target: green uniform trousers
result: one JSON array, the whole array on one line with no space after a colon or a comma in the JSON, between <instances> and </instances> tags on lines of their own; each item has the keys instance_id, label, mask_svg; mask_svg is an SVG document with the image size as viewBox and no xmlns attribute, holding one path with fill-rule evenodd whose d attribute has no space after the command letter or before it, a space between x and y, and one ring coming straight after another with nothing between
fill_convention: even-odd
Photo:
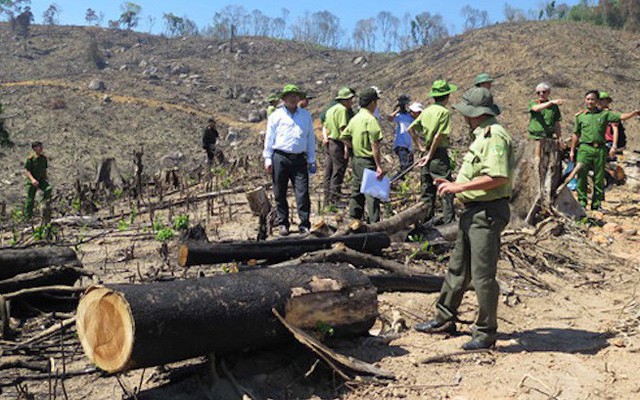
<instances>
[{"instance_id":1,"label":"green uniform trousers","mask_svg":"<svg viewBox=\"0 0 640 400\"><path fill-rule=\"evenodd\" d=\"M433 157L430 162L421 168L421 200L428 205L427 213L424 222L432 219L435 213L435 207L437 191L437 185L434 184L434 179L439 178L452 180L452 173L449 155L447 149L443 148L437 148ZM442 223L448 223L453 221L455 217L453 202L454 194L447 194L441 198L443 215L442 218Z\"/></svg>"},{"instance_id":2,"label":"green uniform trousers","mask_svg":"<svg viewBox=\"0 0 640 400\"><path fill-rule=\"evenodd\" d=\"M362 194L360 191L364 168L376 171L376 165L373 158L353 157L352 166L353 175L351 196L349 206L349 214L351 218L362 220L364 216L364 208L366 203L367 218L365 222L369 223L378 222L380 219L380 200L370 196Z\"/></svg>"},{"instance_id":3,"label":"green uniform trousers","mask_svg":"<svg viewBox=\"0 0 640 400\"><path fill-rule=\"evenodd\" d=\"M597 147L587 144L581 144L578 149L576 159L577 163L582 163L583 167L578 174L577 194L579 203L585 208L587 204L587 180L589 171L593 170L593 177L594 187L592 199L591 208L595 209L599 208L604 197L605 177L605 166L607 154L607 149L604 143Z\"/></svg>"},{"instance_id":4,"label":"green uniform trousers","mask_svg":"<svg viewBox=\"0 0 640 400\"><path fill-rule=\"evenodd\" d=\"M460 216L459 229L455 245L437 304L437 321L455 321L457 317L457 310L461 303L465 291L471 281L478 300L478 311L473 334L474 338L478 338L485 341L495 340L497 328L497 311L499 292L499 286L496 280L497 263L500 249L502 231L509 221L510 217L509 199L501 199L492 201L467 204L464 213Z\"/></svg>"},{"instance_id":5,"label":"green uniform trousers","mask_svg":"<svg viewBox=\"0 0 640 400\"><path fill-rule=\"evenodd\" d=\"M52 187L47 181L43 180L39 182L39 186L37 187L33 186L29 181L26 185L27 192L27 196L23 213L25 218L30 219L32 216L35 197L37 190L43 190L43 201L47 202L51 199Z\"/></svg>"}]
</instances>

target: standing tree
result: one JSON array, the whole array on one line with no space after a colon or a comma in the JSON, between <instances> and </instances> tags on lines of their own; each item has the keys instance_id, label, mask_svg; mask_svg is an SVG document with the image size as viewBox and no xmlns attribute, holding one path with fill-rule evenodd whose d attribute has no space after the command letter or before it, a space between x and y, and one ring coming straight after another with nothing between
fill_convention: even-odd
<instances>
[{"instance_id":1,"label":"standing tree","mask_svg":"<svg viewBox=\"0 0 640 400\"><path fill-rule=\"evenodd\" d=\"M625 17L625 23L624 28L634 32L640 32L640 2L637 0L619 0L618 4L621 11Z\"/></svg>"},{"instance_id":2,"label":"standing tree","mask_svg":"<svg viewBox=\"0 0 640 400\"><path fill-rule=\"evenodd\" d=\"M59 16L61 12L60 8L57 4L53 3L43 12L43 24L46 25L57 25L59 21Z\"/></svg>"},{"instance_id":3,"label":"standing tree","mask_svg":"<svg viewBox=\"0 0 640 400\"><path fill-rule=\"evenodd\" d=\"M526 15L522 9L516 8L505 2L504 9L504 15L507 22L522 22L526 20Z\"/></svg>"},{"instance_id":4,"label":"standing tree","mask_svg":"<svg viewBox=\"0 0 640 400\"><path fill-rule=\"evenodd\" d=\"M411 32L414 43L419 46L422 45L427 45L448 36L448 31L444 25L443 19L440 14L431 14L428 12L423 12L423 13L416 15L411 22Z\"/></svg>"},{"instance_id":5,"label":"standing tree","mask_svg":"<svg viewBox=\"0 0 640 400\"><path fill-rule=\"evenodd\" d=\"M96 11L90 8L88 8L85 13L85 21L90 25L96 26L100 26L102 22L104 19L104 13L102 12L97 13Z\"/></svg>"},{"instance_id":6,"label":"standing tree","mask_svg":"<svg viewBox=\"0 0 640 400\"><path fill-rule=\"evenodd\" d=\"M377 26L382 38L383 50L387 52L398 49L398 29L400 25L400 20L388 11L380 11L376 17Z\"/></svg>"},{"instance_id":7,"label":"standing tree","mask_svg":"<svg viewBox=\"0 0 640 400\"><path fill-rule=\"evenodd\" d=\"M267 16L259 10L256 9L251 12L251 34L254 36L269 36L271 25L271 18Z\"/></svg>"},{"instance_id":8,"label":"standing tree","mask_svg":"<svg viewBox=\"0 0 640 400\"><path fill-rule=\"evenodd\" d=\"M355 50L368 51L375 51L376 25L376 20L373 18L368 18L357 21L353 34L353 44Z\"/></svg>"},{"instance_id":9,"label":"standing tree","mask_svg":"<svg viewBox=\"0 0 640 400\"><path fill-rule=\"evenodd\" d=\"M126 2L120 6L122 11L118 21L121 26L128 30L131 30L137 26L139 22L140 14L142 10L141 6L132 2Z\"/></svg>"},{"instance_id":10,"label":"standing tree","mask_svg":"<svg viewBox=\"0 0 640 400\"><path fill-rule=\"evenodd\" d=\"M466 4L461 10L461 15L464 19L464 25L463 29L465 32L471 30L478 29L487 26L489 23L489 17L487 11L483 10L476 9Z\"/></svg>"},{"instance_id":11,"label":"standing tree","mask_svg":"<svg viewBox=\"0 0 640 400\"><path fill-rule=\"evenodd\" d=\"M163 13L164 25L164 32L167 36L172 38L179 36L184 29L184 19L175 15L172 13Z\"/></svg>"}]
</instances>

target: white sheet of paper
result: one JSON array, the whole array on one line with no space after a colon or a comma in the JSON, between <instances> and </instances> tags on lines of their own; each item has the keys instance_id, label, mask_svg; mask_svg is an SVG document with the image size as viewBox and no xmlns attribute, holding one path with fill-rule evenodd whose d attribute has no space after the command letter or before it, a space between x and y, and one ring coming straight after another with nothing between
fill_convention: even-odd
<instances>
[{"instance_id":1,"label":"white sheet of paper","mask_svg":"<svg viewBox=\"0 0 640 400\"><path fill-rule=\"evenodd\" d=\"M369 169L364 169L362 183L361 182L360 192L366 195L369 195L382 201L387 202L389 201L390 191L390 178L385 175L380 181L376 177L376 171Z\"/></svg>"}]
</instances>

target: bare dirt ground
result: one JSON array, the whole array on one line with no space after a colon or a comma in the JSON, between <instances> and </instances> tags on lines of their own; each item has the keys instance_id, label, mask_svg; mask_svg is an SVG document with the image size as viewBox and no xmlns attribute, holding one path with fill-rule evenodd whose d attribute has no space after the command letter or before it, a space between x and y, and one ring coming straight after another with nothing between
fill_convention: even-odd
<instances>
[{"instance_id":1,"label":"bare dirt ground","mask_svg":"<svg viewBox=\"0 0 640 400\"><path fill-rule=\"evenodd\" d=\"M535 278L551 289L545 290L518 277L509 262L500 260L499 275L503 289L500 308L500 335L495 351L476 354L457 354L462 343L469 339L469 327L460 323L461 335L452 337L426 335L407 329L387 344L365 338L328 342L335 350L357 357L394 373L398 379L345 383L307 351L295 346L236 355L225 359L231 374L258 398L291 399L341 398L346 399L400 398L483 399L630 399L640 396L636 367L640 345L638 334L640 311L637 301L640 266L634 228L638 226L636 207L640 195L626 191L623 185L608 193L608 214L592 216L618 225L580 227L590 239L582 244L569 233L538 242L539 247L557 248L561 255L563 246L576 245L563 253L569 256L578 253L589 254L588 261L576 256L576 265L545 272L538 270ZM95 373L64 379L64 387L69 398L108 399L124 397L146 399L178 399L235 398L228 380L211 378L211 370L202 359L144 371L130 371L115 378ZM94 282L140 282L163 276L182 276L183 272L175 265L176 243L171 240L168 265L159 254L160 245L149 232L147 216L140 214L127 230L64 231L65 239L88 240L96 233L101 236L78 246L84 267L95 273ZM386 293L379 296L381 316L388 320L401 317L409 327L432 314L436 294ZM224 205L206 224L210 239L250 239L255 235L255 220L243 206L230 218ZM62 397L61 382L29 380L29 370L3 370L3 385L22 375L27 379L19 386L2 387L2 398L19 398L18 389L45 399L54 384L56 395ZM72 336L65 341L65 367L67 371L81 371L91 366ZM50 316L42 316L16 328L24 332L23 340L51 322ZM473 321L475 309L474 292L468 292L461 308L460 320ZM417 260L427 273L443 273L447 262ZM221 266L192 268L186 272L187 278L221 272ZM174 209L175 215L186 211L193 221L207 221L206 211L203 205L190 211ZM63 361L55 339L39 355L51 354L58 366ZM242 194L216 200L220 203L242 203ZM133 259L124 261L126 252L135 244ZM166 219L168 213L157 213L155 218Z\"/></svg>"}]
</instances>

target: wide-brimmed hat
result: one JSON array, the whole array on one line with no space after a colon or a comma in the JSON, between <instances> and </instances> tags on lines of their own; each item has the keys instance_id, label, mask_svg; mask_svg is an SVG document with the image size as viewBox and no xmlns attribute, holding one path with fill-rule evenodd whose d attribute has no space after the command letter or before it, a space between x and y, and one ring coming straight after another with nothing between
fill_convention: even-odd
<instances>
[{"instance_id":1,"label":"wide-brimmed hat","mask_svg":"<svg viewBox=\"0 0 640 400\"><path fill-rule=\"evenodd\" d=\"M444 96L457 91L458 87L456 85L448 83L446 80L435 80L432 85L429 94L430 97L439 97Z\"/></svg>"},{"instance_id":2,"label":"wide-brimmed hat","mask_svg":"<svg viewBox=\"0 0 640 400\"><path fill-rule=\"evenodd\" d=\"M613 100L608 93L609 92L604 91L600 91L599 94L599 99L604 100L602 99L607 99L612 102Z\"/></svg>"},{"instance_id":3,"label":"wide-brimmed hat","mask_svg":"<svg viewBox=\"0 0 640 400\"><path fill-rule=\"evenodd\" d=\"M347 100L353 98L355 95L354 91L351 88L347 87L344 87L340 88L335 99L336 100Z\"/></svg>"},{"instance_id":4,"label":"wide-brimmed hat","mask_svg":"<svg viewBox=\"0 0 640 400\"><path fill-rule=\"evenodd\" d=\"M422 104L418 102L414 102L408 107L410 111L417 113L423 111L423 106Z\"/></svg>"},{"instance_id":5,"label":"wide-brimmed hat","mask_svg":"<svg viewBox=\"0 0 640 400\"><path fill-rule=\"evenodd\" d=\"M500 114L501 112L500 108L494 103L492 94L488 89L480 87L472 87L465 92L462 97L462 102L453 105L453 108L457 110L467 117L478 117L485 114L496 116Z\"/></svg>"},{"instance_id":6,"label":"wide-brimmed hat","mask_svg":"<svg viewBox=\"0 0 640 400\"><path fill-rule=\"evenodd\" d=\"M286 84L280 94L280 98L284 98L286 95L291 94L298 94L301 98L305 98L307 94L303 91L299 89L299 87L293 84Z\"/></svg>"},{"instance_id":7,"label":"wide-brimmed hat","mask_svg":"<svg viewBox=\"0 0 640 400\"><path fill-rule=\"evenodd\" d=\"M485 73L481 73L475 77L475 85L479 85L480 84L489 82L493 82L494 80L489 74Z\"/></svg>"}]
</instances>

